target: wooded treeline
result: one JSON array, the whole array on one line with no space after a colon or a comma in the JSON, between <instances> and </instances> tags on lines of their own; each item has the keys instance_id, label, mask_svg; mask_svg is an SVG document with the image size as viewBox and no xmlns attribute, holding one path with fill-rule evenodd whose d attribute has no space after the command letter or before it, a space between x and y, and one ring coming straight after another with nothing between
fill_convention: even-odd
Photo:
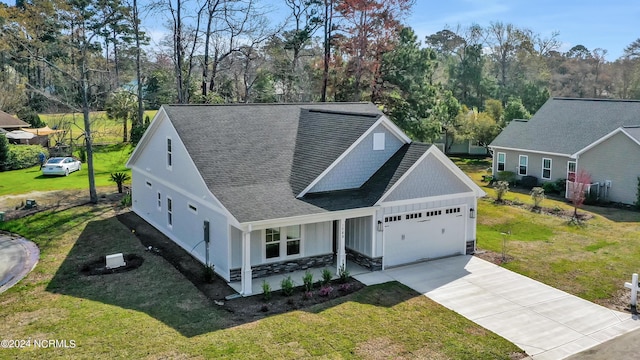
<instances>
[{"instance_id":1,"label":"wooded treeline","mask_svg":"<svg viewBox=\"0 0 640 360\"><path fill-rule=\"evenodd\" d=\"M258 0L69 0L17 0L15 6L0 5L0 109L10 113L106 110L112 116L133 122L133 132L142 124L142 108L154 109L165 103L215 103L345 101L371 101L380 105L389 116L414 138L431 142L444 133L448 145L456 138L473 138L485 146L511 118L528 118L551 96L640 99L640 39L629 45L623 56L612 62L606 60L607 49L591 49L578 45L565 52L560 52L561 34L544 37L533 30L497 21L485 27L474 25L445 29L420 40L406 22L415 0L280 0L276 4ZM140 28L141 18L147 22L164 23L168 36L159 44L153 44ZM287 21L275 22L275 10L287 12Z\"/></svg>"}]
</instances>

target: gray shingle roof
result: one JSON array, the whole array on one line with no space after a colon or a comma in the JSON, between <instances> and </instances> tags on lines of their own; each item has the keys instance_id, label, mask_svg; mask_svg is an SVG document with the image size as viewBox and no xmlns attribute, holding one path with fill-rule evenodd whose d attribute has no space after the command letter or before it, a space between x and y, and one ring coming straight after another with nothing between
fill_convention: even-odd
<instances>
[{"instance_id":1,"label":"gray shingle roof","mask_svg":"<svg viewBox=\"0 0 640 360\"><path fill-rule=\"evenodd\" d=\"M529 121L512 121L489 146L521 149L572 155L616 129L622 126L640 125L640 101L624 100L553 98L546 102Z\"/></svg>"},{"instance_id":2,"label":"gray shingle roof","mask_svg":"<svg viewBox=\"0 0 640 360\"><path fill-rule=\"evenodd\" d=\"M382 183L365 185L359 190L338 191L297 199L296 195L332 163L357 139L383 115L372 103L327 103L323 104L268 104L196 106L192 105L175 105L163 106L209 189L240 222L279 218L374 205L371 199L397 179L394 174L402 169L387 169L383 166L385 176L379 174ZM395 168L408 167L406 162L416 158L419 146L412 148L409 157L399 156L402 151L409 152L406 146L388 161L400 161ZM366 191L356 196L355 191Z\"/></svg>"},{"instance_id":3,"label":"gray shingle roof","mask_svg":"<svg viewBox=\"0 0 640 360\"><path fill-rule=\"evenodd\" d=\"M640 126L634 126L632 127L625 127L624 130L632 137L637 141L640 142Z\"/></svg>"}]
</instances>

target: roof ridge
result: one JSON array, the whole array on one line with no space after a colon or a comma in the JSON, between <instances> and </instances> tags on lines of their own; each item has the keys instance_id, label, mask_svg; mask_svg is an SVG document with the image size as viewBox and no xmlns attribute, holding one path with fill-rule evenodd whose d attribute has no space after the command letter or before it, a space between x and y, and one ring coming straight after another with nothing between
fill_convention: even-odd
<instances>
[{"instance_id":1,"label":"roof ridge","mask_svg":"<svg viewBox=\"0 0 640 360\"><path fill-rule=\"evenodd\" d=\"M585 98L563 97L554 97L551 99L556 100L577 101L584 101L605 102L625 102L640 103L640 100L634 99L618 99L596 98Z\"/></svg>"},{"instance_id":2,"label":"roof ridge","mask_svg":"<svg viewBox=\"0 0 640 360\"><path fill-rule=\"evenodd\" d=\"M214 107L237 106L269 106L292 105L296 106L313 105L313 106L320 105L351 105L356 104L360 105L365 104L370 104L374 105L373 103L364 101L359 102L296 102L274 103L235 103L213 104L165 104L162 106L181 107Z\"/></svg>"},{"instance_id":3,"label":"roof ridge","mask_svg":"<svg viewBox=\"0 0 640 360\"><path fill-rule=\"evenodd\" d=\"M316 113L331 114L351 116L360 116L376 118L381 116L381 113L369 112L359 112L343 110L343 111L338 110L318 109L307 109L303 108L303 110L305 110L311 113Z\"/></svg>"}]
</instances>

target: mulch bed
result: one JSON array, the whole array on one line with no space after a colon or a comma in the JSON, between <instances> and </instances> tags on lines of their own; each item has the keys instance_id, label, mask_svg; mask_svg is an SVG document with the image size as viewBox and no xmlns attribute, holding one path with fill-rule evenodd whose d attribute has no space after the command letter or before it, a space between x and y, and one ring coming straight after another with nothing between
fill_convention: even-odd
<instances>
[{"instance_id":1,"label":"mulch bed","mask_svg":"<svg viewBox=\"0 0 640 360\"><path fill-rule=\"evenodd\" d=\"M542 207L534 208L534 205L525 204L519 201L505 200L500 201L502 202L496 202L497 204L501 204L515 207L531 211L536 213L548 215L555 216L568 220L574 219L574 209L566 210L558 207L554 208ZM586 221L594 217L592 214L584 212L579 209L577 213L577 218L579 222Z\"/></svg>"},{"instance_id":2,"label":"mulch bed","mask_svg":"<svg viewBox=\"0 0 640 360\"><path fill-rule=\"evenodd\" d=\"M188 253L133 212L128 212L117 214L117 219L131 230L138 238L148 252L157 256L161 256L179 271L203 293L212 303L232 314L228 320L230 326L241 324L268 316L305 308L322 303L356 292L366 286L350 277L344 285L337 279L333 280L329 285L332 289L327 296L320 296L321 288L317 283L310 297L305 295L301 287L294 289L292 296L285 296L281 290L272 292L270 299L266 300L263 295L257 295L246 297L239 297L229 300L225 298L236 293L225 280L215 275L212 278L206 274L205 267ZM302 279L293 279L297 281Z\"/></svg>"}]
</instances>

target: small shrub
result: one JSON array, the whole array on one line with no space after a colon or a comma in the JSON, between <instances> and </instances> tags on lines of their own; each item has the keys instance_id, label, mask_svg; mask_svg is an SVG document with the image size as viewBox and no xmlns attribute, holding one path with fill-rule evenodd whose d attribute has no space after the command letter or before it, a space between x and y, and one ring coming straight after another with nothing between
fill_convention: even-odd
<instances>
[{"instance_id":1,"label":"small shrub","mask_svg":"<svg viewBox=\"0 0 640 360\"><path fill-rule=\"evenodd\" d=\"M328 269L324 268L322 272L322 284L325 285L326 285L332 280L333 276L332 271Z\"/></svg>"},{"instance_id":2,"label":"small shrub","mask_svg":"<svg viewBox=\"0 0 640 360\"><path fill-rule=\"evenodd\" d=\"M214 279L215 274L214 271L214 266L212 265L207 265L209 266L205 266L203 270L203 278L206 283L212 283Z\"/></svg>"},{"instance_id":3,"label":"small shrub","mask_svg":"<svg viewBox=\"0 0 640 360\"><path fill-rule=\"evenodd\" d=\"M498 181L505 181L510 184L514 184L516 180L516 176L515 172L509 171L500 171L502 172L498 172L496 177Z\"/></svg>"},{"instance_id":4,"label":"small shrub","mask_svg":"<svg viewBox=\"0 0 640 360\"><path fill-rule=\"evenodd\" d=\"M293 293L294 288L294 284L290 276L288 276L288 277L282 280L281 283L281 287L282 291L285 296L291 296Z\"/></svg>"},{"instance_id":5,"label":"small shrub","mask_svg":"<svg viewBox=\"0 0 640 360\"><path fill-rule=\"evenodd\" d=\"M329 286L324 286L319 290L318 295L324 297L328 297L333 291L334 290L333 287Z\"/></svg>"},{"instance_id":6,"label":"small shrub","mask_svg":"<svg viewBox=\"0 0 640 360\"><path fill-rule=\"evenodd\" d=\"M266 312L265 313L269 311L269 308L267 304L263 304L261 307L260 311L262 312Z\"/></svg>"},{"instance_id":7,"label":"small shrub","mask_svg":"<svg viewBox=\"0 0 640 360\"><path fill-rule=\"evenodd\" d=\"M124 182L129 180L130 178L131 177L127 174L122 172L118 172L114 173L110 173L110 181L116 182L118 190L118 194L123 192L123 184Z\"/></svg>"},{"instance_id":8,"label":"small shrub","mask_svg":"<svg viewBox=\"0 0 640 360\"><path fill-rule=\"evenodd\" d=\"M304 286L306 292L310 292L313 288L313 274L308 270L307 270L302 278Z\"/></svg>"},{"instance_id":9,"label":"small shrub","mask_svg":"<svg viewBox=\"0 0 640 360\"><path fill-rule=\"evenodd\" d=\"M504 201L503 200L504 196L508 193L509 189L509 182L505 181L497 181L493 186L496 191L496 202L500 203Z\"/></svg>"},{"instance_id":10,"label":"small shrub","mask_svg":"<svg viewBox=\"0 0 640 360\"><path fill-rule=\"evenodd\" d=\"M266 301L270 300L272 293L271 294L272 290L270 284L265 280L264 279L262 283L263 299Z\"/></svg>"},{"instance_id":11,"label":"small shrub","mask_svg":"<svg viewBox=\"0 0 640 360\"><path fill-rule=\"evenodd\" d=\"M303 294L303 299L306 300L311 299L313 296L313 292L311 291L305 291Z\"/></svg>"},{"instance_id":12,"label":"small shrub","mask_svg":"<svg viewBox=\"0 0 640 360\"><path fill-rule=\"evenodd\" d=\"M342 265L339 270L338 274L339 282L341 283L345 283L347 282L349 277L350 277L350 272L346 269L346 265Z\"/></svg>"},{"instance_id":13,"label":"small shrub","mask_svg":"<svg viewBox=\"0 0 640 360\"><path fill-rule=\"evenodd\" d=\"M534 208L537 209L539 208L542 201L544 200L545 196L545 192L543 188L539 187L534 187L531 191L530 195L534 202Z\"/></svg>"},{"instance_id":14,"label":"small shrub","mask_svg":"<svg viewBox=\"0 0 640 360\"><path fill-rule=\"evenodd\" d=\"M339 291L344 292L346 292L350 290L351 286L352 285L348 283L344 283L339 285Z\"/></svg>"},{"instance_id":15,"label":"small shrub","mask_svg":"<svg viewBox=\"0 0 640 360\"><path fill-rule=\"evenodd\" d=\"M126 207L130 207L132 204L132 198L130 193L124 195L120 202L121 206Z\"/></svg>"},{"instance_id":16,"label":"small shrub","mask_svg":"<svg viewBox=\"0 0 640 360\"><path fill-rule=\"evenodd\" d=\"M559 194L556 183L554 182L546 182L542 184L542 188L545 194Z\"/></svg>"}]
</instances>

